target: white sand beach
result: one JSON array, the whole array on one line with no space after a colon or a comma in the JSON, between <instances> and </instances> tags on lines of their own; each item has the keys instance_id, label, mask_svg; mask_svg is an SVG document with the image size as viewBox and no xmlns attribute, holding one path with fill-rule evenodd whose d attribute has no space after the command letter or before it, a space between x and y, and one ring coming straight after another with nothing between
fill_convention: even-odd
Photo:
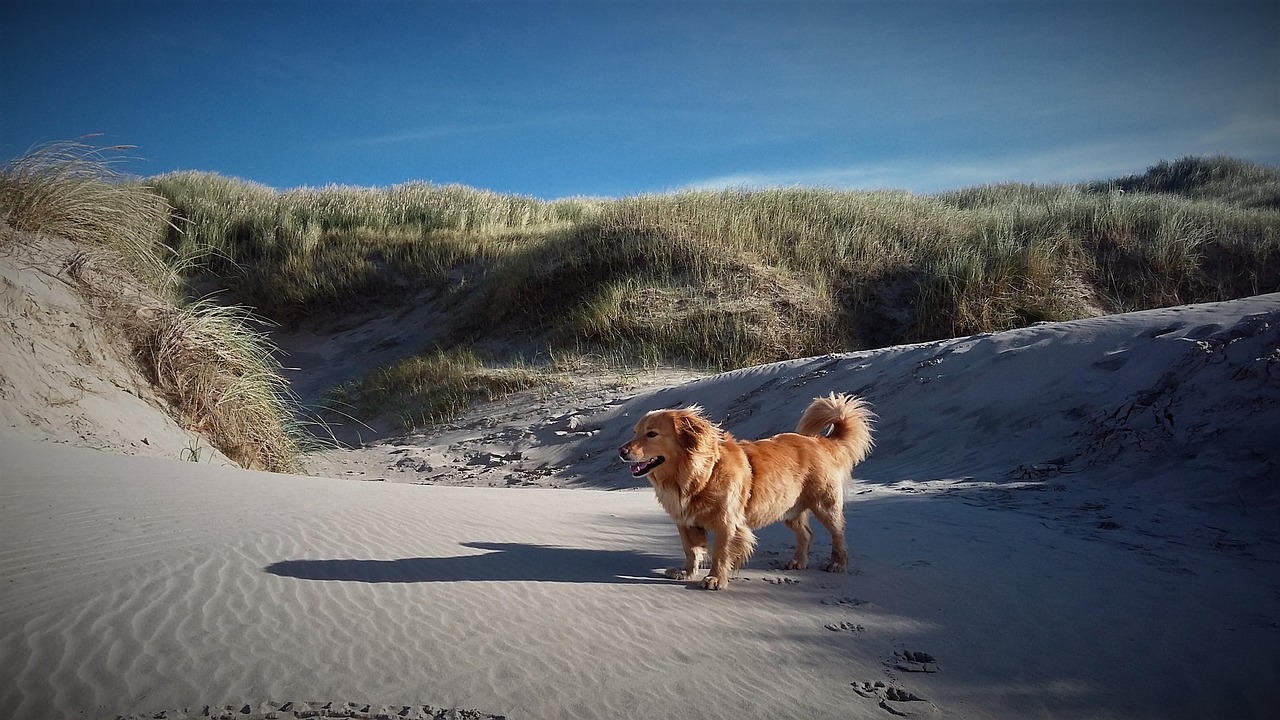
<instances>
[{"instance_id":1,"label":"white sand beach","mask_svg":"<svg viewBox=\"0 0 1280 720\"><path fill-rule=\"evenodd\" d=\"M86 374L73 359L17 362L53 341L23 340L4 345L4 424L0 431L0 717L433 717L447 708L518 718L1265 718L1280 705L1280 294L1037 326L1003 333L763 366L671 385L658 378L632 389L588 383L550 395L523 393L472 411L437 433L381 438L368 448L327 453L306 477L244 471L209 453L182 461L183 435L165 436L152 404L96 402L96 378L58 408L71 420L28 419L46 373ZM875 451L850 479L846 506L852 562L847 574L779 570L792 538L783 525L761 531L757 553L725 591L661 577L682 556L677 534L645 483L631 478L615 453L637 417L650 409L696 403L740 438L791 430L808 400L833 391L863 395L878 414ZM10 302L5 319L15 332L40 333L45 320L21 315ZM815 558L829 552L828 537L816 530Z\"/></svg>"}]
</instances>

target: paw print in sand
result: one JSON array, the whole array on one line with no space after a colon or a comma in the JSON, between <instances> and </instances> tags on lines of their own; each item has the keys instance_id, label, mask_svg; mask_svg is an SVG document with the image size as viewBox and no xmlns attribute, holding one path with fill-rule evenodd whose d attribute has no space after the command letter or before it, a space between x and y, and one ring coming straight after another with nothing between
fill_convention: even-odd
<instances>
[{"instance_id":1,"label":"paw print in sand","mask_svg":"<svg viewBox=\"0 0 1280 720\"><path fill-rule=\"evenodd\" d=\"M932 717L938 714L938 708L925 699L900 687L888 685L881 681L871 682L864 681L851 683L854 690L861 697L878 701L878 707L893 715L900 717L917 718Z\"/></svg>"},{"instance_id":2,"label":"paw print in sand","mask_svg":"<svg viewBox=\"0 0 1280 720\"><path fill-rule=\"evenodd\" d=\"M894 655L894 660L885 663L894 668L907 672L937 673L939 669L936 658L929 653L916 651L896 651Z\"/></svg>"}]
</instances>

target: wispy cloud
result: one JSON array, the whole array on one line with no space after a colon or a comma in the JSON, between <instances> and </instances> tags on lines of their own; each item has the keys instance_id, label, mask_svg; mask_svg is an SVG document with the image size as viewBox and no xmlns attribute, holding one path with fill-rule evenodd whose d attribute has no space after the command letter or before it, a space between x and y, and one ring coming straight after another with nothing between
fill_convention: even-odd
<instances>
[{"instance_id":1,"label":"wispy cloud","mask_svg":"<svg viewBox=\"0 0 1280 720\"><path fill-rule=\"evenodd\" d=\"M688 184L685 189L705 189L813 186L843 189L902 189L925 193L970 186L1013 181L1049 183L1074 181L1128 173L1141 168L1109 158L1098 162L1090 162L1070 153L1054 153L1036 156L1025 156L946 158L910 158L858 165L739 173L703 179ZM1138 165L1150 164L1146 157Z\"/></svg>"},{"instance_id":2,"label":"wispy cloud","mask_svg":"<svg viewBox=\"0 0 1280 720\"><path fill-rule=\"evenodd\" d=\"M416 128L352 139L351 143L358 146L376 146L418 142L446 137L497 131L509 129L511 125L475 125L444 125Z\"/></svg>"},{"instance_id":3,"label":"wispy cloud","mask_svg":"<svg viewBox=\"0 0 1280 720\"><path fill-rule=\"evenodd\" d=\"M1244 113L1228 120L1221 125L1203 134L1200 139L1203 144L1217 148L1214 152L1252 157L1271 157L1276 160L1280 160L1280 115L1268 115L1256 113Z\"/></svg>"},{"instance_id":4,"label":"wispy cloud","mask_svg":"<svg viewBox=\"0 0 1280 720\"><path fill-rule=\"evenodd\" d=\"M572 123L583 123L593 119L582 114L560 113L541 117L525 117L518 120L505 122L454 122L410 128L357 138L350 142L358 146L372 146L410 143L469 135L498 134L560 126Z\"/></svg>"},{"instance_id":5,"label":"wispy cloud","mask_svg":"<svg viewBox=\"0 0 1280 720\"><path fill-rule=\"evenodd\" d=\"M943 157L909 157L877 162L802 168L765 168L704 178L687 183L681 189L708 189L812 186L845 189L904 189L922 193L1003 182L1067 183L1111 178L1142 171L1161 160L1170 160L1189 155L1226 154L1249 157L1280 159L1280 118L1246 116L1181 139L1159 138L1126 138L1059 149L997 155L966 155Z\"/></svg>"}]
</instances>

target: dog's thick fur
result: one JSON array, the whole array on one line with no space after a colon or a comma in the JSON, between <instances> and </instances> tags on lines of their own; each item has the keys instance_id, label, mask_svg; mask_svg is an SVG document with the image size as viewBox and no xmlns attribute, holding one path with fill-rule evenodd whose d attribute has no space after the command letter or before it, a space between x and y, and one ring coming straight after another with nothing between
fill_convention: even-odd
<instances>
[{"instance_id":1,"label":"dog's thick fur","mask_svg":"<svg viewBox=\"0 0 1280 720\"><path fill-rule=\"evenodd\" d=\"M706 419L698 407L648 412L636 425L633 438L618 450L634 476L648 476L660 503L676 523L685 552L685 567L666 571L668 578L689 579L696 573L705 558L708 532L715 534L710 571L702 585L713 591L727 586L731 572L747 560L756 544L752 530L782 520L796 533L796 552L786 569L805 569L812 535L807 517L811 511L832 535L832 554L824 569L843 573L849 561L844 535L843 488L853 466L862 461L872 449L872 414L865 402L855 396L833 394L813 401L803 414L796 431L756 441L738 440Z\"/></svg>"}]
</instances>

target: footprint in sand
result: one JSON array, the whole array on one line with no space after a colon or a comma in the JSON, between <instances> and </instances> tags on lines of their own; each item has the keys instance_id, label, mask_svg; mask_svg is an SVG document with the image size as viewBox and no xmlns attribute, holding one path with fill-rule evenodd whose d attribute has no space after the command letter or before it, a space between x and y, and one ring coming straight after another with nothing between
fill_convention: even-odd
<instances>
[{"instance_id":1,"label":"footprint in sand","mask_svg":"<svg viewBox=\"0 0 1280 720\"><path fill-rule=\"evenodd\" d=\"M866 630L865 626L847 621L843 621L836 623L828 623L823 626L830 631L837 632L845 631L859 634Z\"/></svg>"},{"instance_id":2,"label":"footprint in sand","mask_svg":"<svg viewBox=\"0 0 1280 720\"><path fill-rule=\"evenodd\" d=\"M820 601L821 604L826 605L836 606L855 607L868 604L868 601L852 597L845 596L843 597L837 597L825 598Z\"/></svg>"},{"instance_id":3,"label":"footprint in sand","mask_svg":"<svg viewBox=\"0 0 1280 720\"><path fill-rule=\"evenodd\" d=\"M916 651L895 651L893 660L885 663L891 667L906 672L935 673L940 671L936 658L929 653Z\"/></svg>"},{"instance_id":4,"label":"footprint in sand","mask_svg":"<svg viewBox=\"0 0 1280 720\"><path fill-rule=\"evenodd\" d=\"M762 578L764 581L777 585L799 585L803 581L787 577L777 577L767 576Z\"/></svg>"},{"instance_id":5,"label":"footprint in sand","mask_svg":"<svg viewBox=\"0 0 1280 720\"><path fill-rule=\"evenodd\" d=\"M871 682L852 682L851 684L855 692L862 697L877 701L880 708L893 715L903 717L930 717L938 714L938 708L925 699L900 687L890 686L881 681Z\"/></svg>"}]
</instances>

